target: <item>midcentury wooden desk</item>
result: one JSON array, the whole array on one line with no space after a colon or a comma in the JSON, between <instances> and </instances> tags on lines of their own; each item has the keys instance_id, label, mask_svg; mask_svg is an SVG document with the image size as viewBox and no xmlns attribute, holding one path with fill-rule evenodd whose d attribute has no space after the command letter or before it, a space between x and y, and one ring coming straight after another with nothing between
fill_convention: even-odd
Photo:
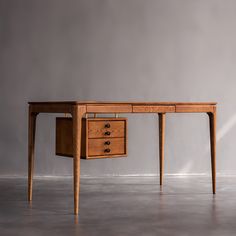
<instances>
[{"instance_id":1,"label":"midcentury wooden desk","mask_svg":"<svg viewBox=\"0 0 236 236\"><path fill-rule=\"evenodd\" d=\"M159 117L159 152L160 174L160 184L162 184L163 174L164 152L165 124L165 113L207 113L209 117L210 131L211 157L212 179L212 190L214 195L216 191L216 165L215 161L216 157L216 103L212 102L206 103L189 103L167 102L99 102L87 101L83 102L77 101L66 101L64 102L29 102L28 145L28 200L32 201L32 188L34 165L34 152L35 142L36 122L36 118L39 113L68 113L72 115L73 143L72 153L73 158L74 194L74 214L77 215L79 211L79 198L80 176L81 139L82 121L83 117L90 113L97 114L109 114L116 113L114 114L125 113L157 113Z\"/></svg>"}]
</instances>

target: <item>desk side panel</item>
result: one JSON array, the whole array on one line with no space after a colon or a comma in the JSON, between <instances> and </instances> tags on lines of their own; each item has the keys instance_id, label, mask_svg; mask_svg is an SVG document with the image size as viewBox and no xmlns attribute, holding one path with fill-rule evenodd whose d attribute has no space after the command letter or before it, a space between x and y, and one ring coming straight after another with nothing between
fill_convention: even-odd
<instances>
[{"instance_id":1,"label":"desk side panel","mask_svg":"<svg viewBox=\"0 0 236 236\"><path fill-rule=\"evenodd\" d=\"M71 113L72 111L72 105L68 104L30 104L31 110L32 112L39 113Z\"/></svg>"}]
</instances>

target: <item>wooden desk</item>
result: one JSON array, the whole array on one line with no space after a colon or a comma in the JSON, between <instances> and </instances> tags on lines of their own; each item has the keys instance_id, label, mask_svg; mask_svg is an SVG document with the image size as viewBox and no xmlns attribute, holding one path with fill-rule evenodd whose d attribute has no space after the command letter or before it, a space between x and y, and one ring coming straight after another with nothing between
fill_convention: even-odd
<instances>
[{"instance_id":1,"label":"wooden desk","mask_svg":"<svg viewBox=\"0 0 236 236\"><path fill-rule=\"evenodd\" d=\"M157 113L159 116L159 151L160 173L160 184L162 184L163 173L164 151L165 125L165 113L207 113L209 117L210 131L211 157L212 179L212 190L214 195L216 191L216 169L215 165L216 151L216 103L189 103L167 102L99 102L87 101L83 102L77 101L66 101L64 102L29 102L29 115L28 138L28 200L32 201L32 187L34 164L34 152L35 142L36 122L36 118L39 113L69 113L72 115L73 123L73 154L74 198L74 214L78 215L79 209L79 198L80 176L80 163L82 119L86 114L93 113L136 113Z\"/></svg>"}]
</instances>

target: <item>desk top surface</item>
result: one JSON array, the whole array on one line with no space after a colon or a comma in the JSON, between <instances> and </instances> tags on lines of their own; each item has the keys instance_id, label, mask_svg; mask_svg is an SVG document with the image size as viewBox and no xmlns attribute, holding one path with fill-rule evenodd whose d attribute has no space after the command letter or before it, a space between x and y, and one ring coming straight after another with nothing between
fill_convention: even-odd
<instances>
[{"instance_id":1,"label":"desk top surface","mask_svg":"<svg viewBox=\"0 0 236 236\"><path fill-rule=\"evenodd\" d=\"M78 104L85 105L116 105L121 104L140 105L215 105L218 103L214 102L138 102L128 101L124 102L116 101L40 101L36 102L29 102L29 104L38 104L43 105L43 104L47 105L52 104L63 104L74 105Z\"/></svg>"}]
</instances>

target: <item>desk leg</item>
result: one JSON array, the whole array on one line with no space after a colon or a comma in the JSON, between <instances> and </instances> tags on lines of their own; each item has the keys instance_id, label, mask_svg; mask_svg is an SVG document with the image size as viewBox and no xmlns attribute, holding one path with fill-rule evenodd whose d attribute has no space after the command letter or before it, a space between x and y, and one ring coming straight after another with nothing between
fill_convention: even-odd
<instances>
[{"instance_id":1,"label":"desk leg","mask_svg":"<svg viewBox=\"0 0 236 236\"><path fill-rule=\"evenodd\" d=\"M211 113L208 113L209 117L210 129L210 136L211 154L211 160L212 178L212 190L214 195L216 192L216 111L215 111Z\"/></svg>"},{"instance_id":2,"label":"desk leg","mask_svg":"<svg viewBox=\"0 0 236 236\"><path fill-rule=\"evenodd\" d=\"M36 123L36 121L37 113L32 113L31 111L31 107L29 107L28 126L28 201L32 201L32 188L33 182L34 164L34 157L35 141Z\"/></svg>"},{"instance_id":3,"label":"desk leg","mask_svg":"<svg viewBox=\"0 0 236 236\"><path fill-rule=\"evenodd\" d=\"M72 116L73 118L73 162L74 182L74 214L77 215L78 215L79 211L79 198L80 178L80 166L81 146L81 141L82 117L85 112L84 113L84 109L86 108L75 105L73 108Z\"/></svg>"},{"instance_id":4,"label":"desk leg","mask_svg":"<svg viewBox=\"0 0 236 236\"><path fill-rule=\"evenodd\" d=\"M163 177L164 161L164 150L165 134L165 113L161 113L157 114L159 115L159 160L160 176L160 185L162 185L163 181Z\"/></svg>"}]
</instances>

